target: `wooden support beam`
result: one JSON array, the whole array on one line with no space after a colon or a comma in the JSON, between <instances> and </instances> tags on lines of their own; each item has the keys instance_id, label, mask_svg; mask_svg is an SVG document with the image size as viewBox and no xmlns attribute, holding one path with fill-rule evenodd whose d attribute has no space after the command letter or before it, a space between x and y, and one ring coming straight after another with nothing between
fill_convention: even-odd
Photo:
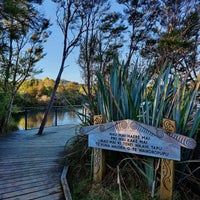
<instances>
[{"instance_id":1,"label":"wooden support beam","mask_svg":"<svg viewBox=\"0 0 200 200\"><path fill-rule=\"evenodd\" d=\"M105 161L105 150L97 148L93 148L93 155L94 159L93 164L93 178L94 182L100 183L100 181L101 183L105 174L105 170L106 166ZM100 124L105 122L105 117L101 115L95 115L94 118L94 124Z\"/></svg>"},{"instance_id":2,"label":"wooden support beam","mask_svg":"<svg viewBox=\"0 0 200 200\"><path fill-rule=\"evenodd\" d=\"M174 160L162 159L161 164L161 178L160 195L160 199L163 200L172 200L173 196L173 192L174 176ZM167 131L174 132L176 131L176 125L175 121L167 119L163 119L163 129Z\"/></svg>"}]
</instances>

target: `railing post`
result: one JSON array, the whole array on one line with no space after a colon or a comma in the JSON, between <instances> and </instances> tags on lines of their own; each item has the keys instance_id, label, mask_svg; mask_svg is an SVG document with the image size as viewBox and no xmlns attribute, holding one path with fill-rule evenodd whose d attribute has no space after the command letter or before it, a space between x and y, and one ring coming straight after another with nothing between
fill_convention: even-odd
<instances>
[{"instance_id":1,"label":"railing post","mask_svg":"<svg viewBox=\"0 0 200 200\"><path fill-rule=\"evenodd\" d=\"M57 126L57 107L55 107L55 126Z\"/></svg>"},{"instance_id":2,"label":"railing post","mask_svg":"<svg viewBox=\"0 0 200 200\"><path fill-rule=\"evenodd\" d=\"M106 166L105 161L105 151L103 149L97 148L93 148L93 154L94 158L93 165L93 178L94 182L99 183L102 181L105 174L105 170ZM104 117L101 115L95 115L94 118L94 124L100 124L105 122L105 117Z\"/></svg>"},{"instance_id":3,"label":"railing post","mask_svg":"<svg viewBox=\"0 0 200 200\"><path fill-rule=\"evenodd\" d=\"M82 110L82 119L85 124L86 122L86 113L87 113L85 105L83 105Z\"/></svg>"},{"instance_id":4,"label":"railing post","mask_svg":"<svg viewBox=\"0 0 200 200\"><path fill-rule=\"evenodd\" d=\"M29 110L25 109L25 130L29 129L28 128L28 111Z\"/></svg>"}]
</instances>

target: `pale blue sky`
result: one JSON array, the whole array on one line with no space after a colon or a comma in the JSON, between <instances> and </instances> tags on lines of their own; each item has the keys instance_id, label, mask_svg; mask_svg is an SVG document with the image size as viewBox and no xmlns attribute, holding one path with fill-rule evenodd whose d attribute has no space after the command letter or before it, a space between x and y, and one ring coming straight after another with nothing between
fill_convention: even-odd
<instances>
[{"instance_id":1,"label":"pale blue sky","mask_svg":"<svg viewBox=\"0 0 200 200\"><path fill-rule=\"evenodd\" d=\"M37 65L38 67L42 68L44 72L43 73L36 76L36 78L40 78L42 79L46 77L53 78L51 79L56 79L57 75L59 71L62 55L62 51L63 45L62 47L63 41L63 36L59 28L56 23L56 19L55 15L56 11L56 4L54 3L50 0L45 0L43 5L41 6L40 10L45 13L46 17L51 19L51 23L53 24L50 29L52 32L50 36L45 44L45 48L44 49L47 54ZM67 59L66 64L66 65L70 65L64 71L62 75L62 79L65 79L71 81L81 82L80 70L76 63L76 58L78 57L78 53L74 51L71 56Z\"/></svg>"},{"instance_id":2,"label":"pale blue sky","mask_svg":"<svg viewBox=\"0 0 200 200\"><path fill-rule=\"evenodd\" d=\"M47 54L37 65L37 67L42 68L44 72L34 77L43 79L47 77L54 79L56 79L60 67L62 52L62 48L63 36L61 32L56 23L56 19L55 15L56 11L56 4L54 3L50 0L45 0L43 4L40 8L41 12L45 13L46 17L51 19L51 23L52 23L51 29L52 33L48 39L47 43L45 44L44 49ZM82 80L79 66L76 64L78 57L78 51L73 51L66 61L66 66L68 66L64 71L61 78L69 81L73 81L81 83L83 83L83 80ZM115 11L119 9L118 5L114 3L112 3L113 8L114 7ZM110 0L114 2L116 1L114 0Z\"/></svg>"}]
</instances>

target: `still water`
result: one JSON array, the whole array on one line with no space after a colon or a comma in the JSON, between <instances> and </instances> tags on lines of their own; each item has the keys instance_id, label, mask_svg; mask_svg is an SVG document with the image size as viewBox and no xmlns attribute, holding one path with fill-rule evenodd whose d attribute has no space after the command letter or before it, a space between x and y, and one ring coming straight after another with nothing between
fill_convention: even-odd
<instances>
[{"instance_id":1,"label":"still water","mask_svg":"<svg viewBox=\"0 0 200 200\"><path fill-rule=\"evenodd\" d=\"M73 124L77 124L81 123L81 120L75 112L71 111L57 111L57 115L55 112L50 112L46 124L46 126L55 126L56 124L56 122L58 126L60 125ZM27 117L27 129L38 128L40 125L43 118L44 112L38 111L29 111ZM18 124L19 131L25 129L25 114L23 114L20 118ZM81 113L82 111L81 109L77 109L76 112ZM56 121L57 118L57 122Z\"/></svg>"}]
</instances>

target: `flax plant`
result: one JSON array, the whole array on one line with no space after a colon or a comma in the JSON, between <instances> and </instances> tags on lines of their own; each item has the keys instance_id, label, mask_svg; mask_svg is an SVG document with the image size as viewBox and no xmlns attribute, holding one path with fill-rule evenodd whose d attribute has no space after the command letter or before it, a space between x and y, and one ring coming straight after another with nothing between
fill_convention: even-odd
<instances>
[{"instance_id":1,"label":"flax plant","mask_svg":"<svg viewBox=\"0 0 200 200\"><path fill-rule=\"evenodd\" d=\"M114 61L113 65L110 71L109 77L104 76L99 72L97 72L98 87L97 91L98 103L98 108L101 114L106 115L108 121L118 120L125 119L133 119L138 120L138 115L137 115L141 101L141 98L144 94L146 86L148 82L148 71L145 75L138 72L137 64L132 72L129 73L123 62L121 65L118 61Z\"/></svg>"},{"instance_id":2,"label":"flax plant","mask_svg":"<svg viewBox=\"0 0 200 200\"><path fill-rule=\"evenodd\" d=\"M149 78L149 71L147 70L142 73L139 73L137 63L130 74L127 69L123 63L121 65L118 61L114 61L112 68L110 69L110 73L109 77L104 76L100 73L97 73L98 85L97 95L98 97L98 106L101 114L105 115L107 117L107 121L113 121L125 119L131 119L138 120L142 121L143 118L140 117L139 114L141 107L142 102L146 97L146 90ZM144 173L148 179L149 185L151 185L153 181L153 164L154 160L150 159L144 167L144 169L140 163L136 163L132 160L133 164L137 167L140 172L144 170L143 175Z\"/></svg>"},{"instance_id":3,"label":"flax plant","mask_svg":"<svg viewBox=\"0 0 200 200\"><path fill-rule=\"evenodd\" d=\"M199 90L199 82L197 81L193 89L188 89L186 79L182 80L177 76L170 73L170 65L167 67L163 67L163 69L168 69L153 76L148 69L139 74L138 65L136 64L132 72L129 72L123 63L122 64L115 60L108 76L103 76L99 71L97 74L97 104L100 114L106 115L107 121L112 121L126 119L133 119L152 126L158 127L162 127L163 118L168 118L176 121L176 126L177 133L195 138L196 133L200 122L200 110L197 110L195 103L196 96ZM133 164L147 177L149 186L152 184L155 177L154 170L155 158L147 157L146 162L139 163L132 160ZM182 159L185 160L189 159L190 152L186 151L182 151ZM153 81L151 77L156 77ZM185 168L181 169L185 171Z\"/></svg>"}]
</instances>

